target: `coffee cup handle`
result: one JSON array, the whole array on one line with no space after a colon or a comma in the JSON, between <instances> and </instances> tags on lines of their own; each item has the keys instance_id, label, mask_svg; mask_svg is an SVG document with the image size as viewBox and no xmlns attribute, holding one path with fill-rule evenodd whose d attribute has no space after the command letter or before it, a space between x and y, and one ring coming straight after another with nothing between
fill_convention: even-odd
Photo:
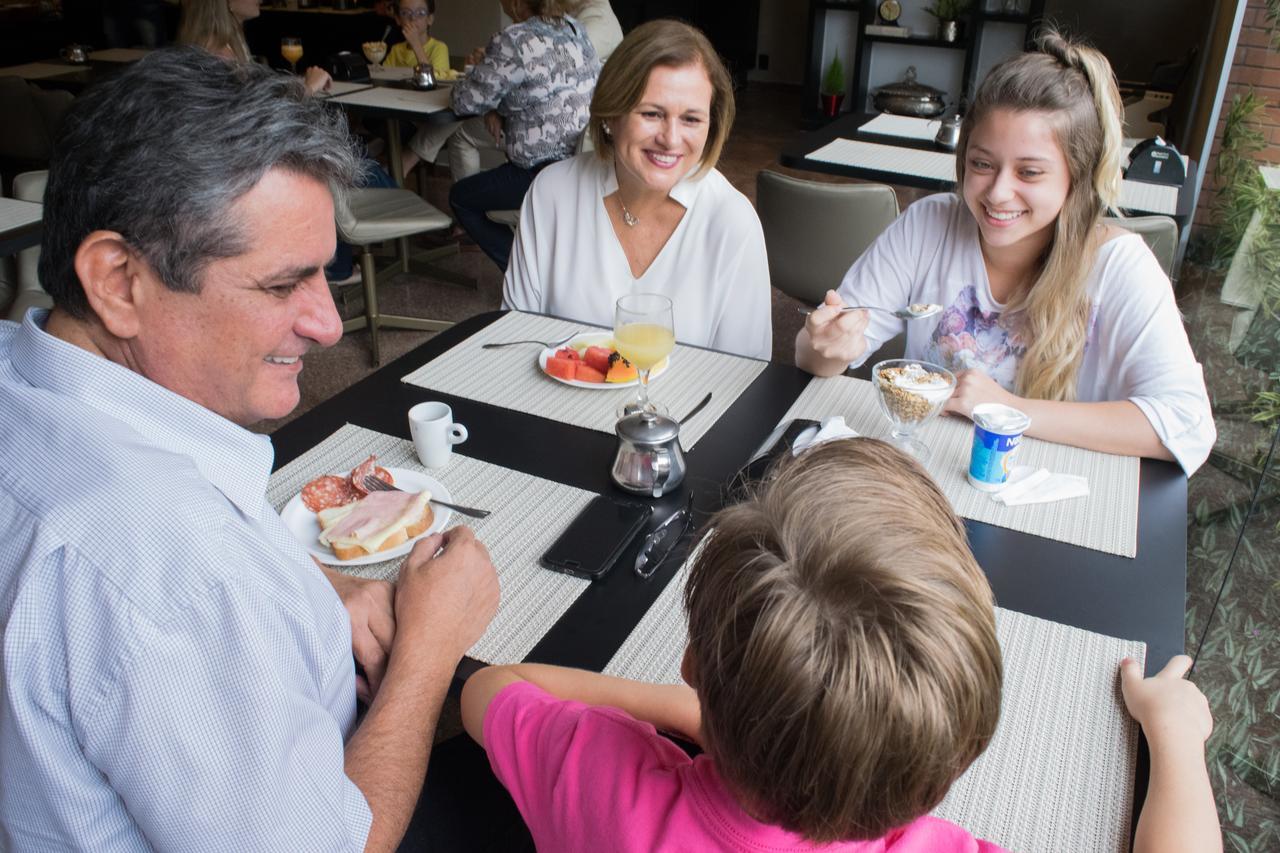
<instances>
[{"instance_id":1,"label":"coffee cup handle","mask_svg":"<svg viewBox=\"0 0 1280 853\"><path fill-rule=\"evenodd\" d=\"M465 426L461 424L455 423L450 426L448 439L450 444L457 444L465 442L468 437L468 432Z\"/></svg>"}]
</instances>

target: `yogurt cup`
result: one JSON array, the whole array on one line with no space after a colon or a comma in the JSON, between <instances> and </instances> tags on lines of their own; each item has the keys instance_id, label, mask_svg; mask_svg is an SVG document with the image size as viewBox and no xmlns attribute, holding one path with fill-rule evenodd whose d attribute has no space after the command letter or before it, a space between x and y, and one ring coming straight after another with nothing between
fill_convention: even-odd
<instances>
[{"instance_id":1,"label":"yogurt cup","mask_svg":"<svg viewBox=\"0 0 1280 853\"><path fill-rule=\"evenodd\" d=\"M1021 411L1000 403L986 403L975 406L971 415L974 425L974 434L968 476L969 483L981 491L996 492L1005 486L1013 466L1013 458L1021 442L1022 436L1031 423L1030 417Z\"/></svg>"}]
</instances>

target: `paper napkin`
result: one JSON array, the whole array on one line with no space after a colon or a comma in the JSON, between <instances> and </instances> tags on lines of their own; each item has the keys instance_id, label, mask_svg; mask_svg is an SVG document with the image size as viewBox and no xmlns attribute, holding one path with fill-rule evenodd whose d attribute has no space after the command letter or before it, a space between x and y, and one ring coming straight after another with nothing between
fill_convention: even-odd
<instances>
[{"instance_id":1,"label":"paper napkin","mask_svg":"<svg viewBox=\"0 0 1280 853\"><path fill-rule=\"evenodd\" d=\"M1090 493L1087 479L1079 476L1051 472L1046 468L1037 469L1027 466L1016 466L1010 473L1009 482L1000 490L991 495L992 500L1011 506L1050 502L1086 496Z\"/></svg>"},{"instance_id":2,"label":"paper napkin","mask_svg":"<svg viewBox=\"0 0 1280 853\"><path fill-rule=\"evenodd\" d=\"M812 427L799 435L793 444L793 455L797 455L802 451L812 446L831 440L842 438L858 437L859 434L847 426L843 416L832 416L824 419L816 430Z\"/></svg>"}]
</instances>

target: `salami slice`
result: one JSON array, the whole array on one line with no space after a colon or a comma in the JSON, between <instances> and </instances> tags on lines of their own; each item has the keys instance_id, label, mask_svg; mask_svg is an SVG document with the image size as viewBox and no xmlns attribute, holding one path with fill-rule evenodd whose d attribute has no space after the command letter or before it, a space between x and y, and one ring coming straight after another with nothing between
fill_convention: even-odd
<instances>
[{"instance_id":1,"label":"salami slice","mask_svg":"<svg viewBox=\"0 0 1280 853\"><path fill-rule=\"evenodd\" d=\"M368 491L364 486L365 478L374 474L374 470L376 466L376 455L371 455L368 459L353 468L350 474L350 481L351 485L360 496L367 495Z\"/></svg>"},{"instance_id":2,"label":"salami slice","mask_svg":"<svg viewBox=\"0 0 1280 853\"><path fill-rule=\"evenodd\" d=\"M346 478L333 475L325 475L311 481L302 488L302 500L305 506L313 512L344 505L354 500L358 497Z\"/></svg>"},{"instance_id":3,"label":"salami slice","mask_svg":"<svg viewBox=\"0 0 1280 853\"><path fill-rule=\"evenodd\" d=\"M388 469L379 466L374 469L374 476L375 476L390 485L395 485L394 477Z\"/></svg>"}]
</instances>

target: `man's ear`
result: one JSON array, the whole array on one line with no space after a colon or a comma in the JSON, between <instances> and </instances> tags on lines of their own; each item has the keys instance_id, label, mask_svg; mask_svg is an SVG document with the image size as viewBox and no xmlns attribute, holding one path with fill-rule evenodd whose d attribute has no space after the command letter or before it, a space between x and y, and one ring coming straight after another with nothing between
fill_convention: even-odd
<instances>
[{"instance_id":1,"label":"man's ear","mask_svg":"<svg viewBox=\"0 0 1280 853\"><path fill-rule=\"evenodd\" d=\"M79 245L74 260L74 267L90 307L108 332L117 338L126 340L136 337L140 324L137 309L140 265L139 260L122 236L117 232L101 230L90 233Z\"/></svg>"}]
</instances>

